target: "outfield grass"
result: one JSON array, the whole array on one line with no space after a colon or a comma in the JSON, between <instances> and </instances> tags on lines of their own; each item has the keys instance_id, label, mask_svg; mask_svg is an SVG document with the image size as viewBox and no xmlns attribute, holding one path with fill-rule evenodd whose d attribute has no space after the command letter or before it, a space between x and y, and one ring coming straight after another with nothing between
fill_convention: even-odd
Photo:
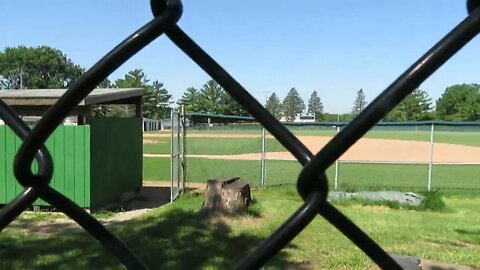
<instances>
[{"instance_id":1,"label":"outfield grass","mask_svg":"<svg viewBox=\"0 0 480 270\"><path fill-rule=\"evenodd\" d=\"M143 153L150 154L170 154L171 150L171 139L169 138L164 137L160 137L158 138L154 138L154 141L159 141L155 143L144 143L143 146Z\"/></svg>"},{"instance_id":2,"label":"outfield grass","mask_svg":"<svg viewBox=\"0 0 480 270\"><path fill-rule=\"evenodd\" d=\"M202 204L203 196L183 195L174 203L153 211L138 219L116 224L110 228L124 242L152 269L232 269L249 253L268 236L300 206L302 202L293 188L274 188L265 190L252 190L256 203L253 208L252 214L233 218L209 218L197 213ZM421 258L480 267L480 241L478 225L480 221L480 196L450 196L444 200L451 211L444 213L392 209L382 206L338 205L339 209L349 217L387 251L397 254L416 256ZM103 249L94 239L85 233L67 230L57 230L47 235L27 233L10 225L0 235L0 269L27 269L37 268L48 269L69 268L122 269L117 260ZM269 269L369 269L371 262L364 254L336 229L321 218L317 218L284 249L266 264Z\"/></svg>"},{"instance_id":3,"label":"outfield grass","mask_svg":"<svg viewBox=\"0 0 480 270\"><path fill-rule=\"evenodd\" d=\"M143 180L170 181L171 177L171 162L170 158L151 158L143 157Z\"/></svg>"},{"instance_id":4,"label":"outfield grass","mask_svg":"<svg viewBox=\"0 0 480 270\"><path fill-rule=\"evenodd\" d=\"M338 184L338 190L427 190L428 165L381 164L359 164L341 163L339 167ZM199 158L189 158L187 165L187 181L194 182L205 182L209 179L218 177L239 176L253 186L259 186L261 182L261 170L259 161L241 160L219 160ZM466 165L435 165L432 171L432 189L451 190L480 190L480 166ZM296 161L288 161L268 160L266 173L267 185L295 184L302 166ZM327 171L330 188L334 187L334 167L332 165Z\"/></svg>"}]
</instances>

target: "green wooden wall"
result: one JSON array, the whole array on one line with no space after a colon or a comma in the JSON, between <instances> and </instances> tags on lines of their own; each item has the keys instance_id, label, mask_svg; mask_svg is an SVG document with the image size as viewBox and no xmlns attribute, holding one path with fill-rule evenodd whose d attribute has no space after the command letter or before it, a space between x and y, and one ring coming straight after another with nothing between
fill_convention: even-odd
<instances>
[{"instance_id":1,"label":"green wooden wall","mask_svg":"<svg viewBox=\"0 0 480 270\"><path fill-rule=\"evenodd\" d=\"M91 199L92 203L91 208L93 209L118 200L120 194L126 192L133 191L142 186L142 164L143 160L142 127L142 118L121 118L117 117L99 118L94 117L89 120L91 131Z\"/></svg>"},{"instance_id":2,"label":"green wooden wall","mask_svg":"<svg viewBox=\"0 0 480 270\"><path fill-rule=\"evenodd\" d=\"M59 126L46 142L46 145L52 155L54 162L54 173L52 181L50 185L58 191L62 193L82 207L90 207L90 126ZM21 192L24 188L15 180L13 172L13 163L14 157L21 143L20 139L16 137L12 130L8 126L0 125L0 204L5 204L9 202ZM37 200L36 205L48 205L41 200ZM31 169L36 170L36 164L33 164Z\"/></svg>"}]
</instances>

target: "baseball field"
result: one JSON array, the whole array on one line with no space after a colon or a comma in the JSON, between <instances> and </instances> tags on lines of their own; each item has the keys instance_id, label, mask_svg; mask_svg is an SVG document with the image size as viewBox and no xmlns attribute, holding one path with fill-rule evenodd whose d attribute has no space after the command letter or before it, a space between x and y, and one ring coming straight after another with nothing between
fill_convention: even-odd
<instances>
[{"instance_id":1,"label":"baseball field","mask_svg":"<svg viewBox=\"0 0 480 270\"><path fill-rule=\"evenodd\" d=\"M480 132L472 131L435 131L433 149L430 141L432 136L428 130L411 130L374 130L369 132L341 157L337 174L338 184L337 188L346 190L351 189L426 189L428 176L429 162L433 161L431 189L458 190L480 190L480 182L477 178L480 172L480 140ZM261 171L261 131L254 130L216 130L188 131L186 140L187 160L187 181L201 183L211 178L229 176L240 176L254 186L260 185ZM170 133L152 132L144 134L144 180L170 180ZM266 185L294 184L300 171L301 167L289 152L272 136L268 135L266 141ZM335 135L335 130L293 130L294 134L315 154ZM333 187L336 167L332 165L326 172L329 179L329 184Z\"/></svg>"}]
</instances>

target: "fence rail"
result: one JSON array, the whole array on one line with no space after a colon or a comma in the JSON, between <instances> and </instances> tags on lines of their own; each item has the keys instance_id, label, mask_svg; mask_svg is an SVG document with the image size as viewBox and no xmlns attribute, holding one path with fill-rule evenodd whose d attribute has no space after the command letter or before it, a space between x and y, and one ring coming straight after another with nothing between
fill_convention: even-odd
<instances>
[{"instance_id":1,"label":"fence rail","mask_svg":"<svg viewBox=\"0 0 480 270\"><path fill-rule=\"evenodd\" d=\"M49 186L54 169L51 155L44 145L47 139L74 107L83 99L103 80L127 60L159 36L165 34L177 46L215 80L259 122L296 158L303 168L298 177L297 185L299 194L304 200L304 204L267 239L238 265L238 269L248 269L259 268L283 248L307 226L318 215L327 220L347 237L378 265L385 269L401 269L400 265L374 241L357 226L326 200L328 192L328 181L325 173L329 167L401 101L466 44L477 35L480 28L480 10L478 1L467 1L470 15L433 47L389 86L359 115L341 130L315 155L296 137L282 125L247 91L177 25L182 13L182 5L179 0L157 1L152 0L151 4L154 18L126 39L101 59L79 79L69 87L68 91L51 107L34 128L30 129L4 101L0 101L0 116L4 121L23 141L17 153L14 164L15 179L25 188L18 196L3 207L0 213L0 229L5 228L37 199L41 198L69 216L94 237L127 267L133 269L143 269L147 268L139 258L116 237L89 214L59 192ZM38 172L34 173L30 169L34 158L38 164Z\"/></svg>"}]
</instances>

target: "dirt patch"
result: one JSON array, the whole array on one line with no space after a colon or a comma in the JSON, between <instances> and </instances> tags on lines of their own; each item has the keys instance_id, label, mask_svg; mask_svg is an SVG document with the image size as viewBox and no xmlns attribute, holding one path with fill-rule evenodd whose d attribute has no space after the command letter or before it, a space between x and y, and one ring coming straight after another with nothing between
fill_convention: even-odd
<instances>
[{"instance_id":1,"label":"dirt patch","mask_svg":"<svg viewBox=\"0 0 480 270\"><path fill-rule=\"evenodd\" d=\"M133 219L149 212L154 209L170 203L170 197L171 193L170 188L171 183L168 181L144 181L139 193L133 193L124 194L124 203L118 206L120 211L107 218L100 218L99 221L107 227ZM82 230L82 228L75 222L62 214L55 218L43 221L37 221L29 219L19 220L14 221L9 227L23 230L34 233L49 234L67 229L76 230ZM205 184L201 183L187 183L186 191L204 192L205 188Z\"/></svg>"},{"instance_id":2,"label":"dirt patch","mask_svg":"<svg viewBox=\"0 0 480 270\"><path fill-rule=\"evenodd\" d=\"M165 142L157 140L148 139L144 139L143 142L145 144L161 143L165 143Z\"/></svg>"}]
</instances>

